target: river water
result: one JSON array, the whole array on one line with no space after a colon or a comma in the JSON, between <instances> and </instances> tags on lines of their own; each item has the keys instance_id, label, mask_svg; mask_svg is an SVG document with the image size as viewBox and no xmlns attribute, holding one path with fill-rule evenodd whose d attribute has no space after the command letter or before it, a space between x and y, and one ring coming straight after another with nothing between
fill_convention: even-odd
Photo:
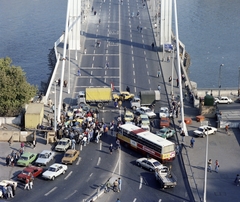
<instances>
[{"instance_id":1,"label":"river water","mask_svg":"<svg viewBox=\"0 0 240 202\"><path fill-rule=\"evenodd\" d=\"M238 87L238 82L240 61L238 60L240 55L240 40L238 35L240 32L240 12L237 11L240 6L240 0L234 0L177 0L179 31L179 38L185 44L187 52L191 55L190 79L198 83L198 87L202 88L213 87L218 87L219 70L220 64L224 64L222 71L222 80L221 82L222 88L229 87ZM0 0L0 58L8 56L13 59L13 64L22 67L26 73L27 79L31 84L40 86L41 81L46 82L51 71L48 61L48 54L54 43L61 35L65 27L65 21L67 4L67 0L23 0L19 1L11 0Z\"/></svg>"}]
</instances>

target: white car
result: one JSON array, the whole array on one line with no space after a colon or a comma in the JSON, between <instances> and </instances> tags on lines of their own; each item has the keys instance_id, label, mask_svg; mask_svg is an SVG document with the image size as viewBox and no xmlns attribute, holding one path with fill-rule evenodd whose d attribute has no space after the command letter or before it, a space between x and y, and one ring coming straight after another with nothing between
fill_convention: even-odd
<instances>
[{"instance_id":1,"label":"white car","mask_svg":"<svg viewBox=\"0 0 240 202\"><path fill-rule=\"evenodd\" d=\"M201 137L205 137L207 135L216 134L217 130L218 129L210 126L204 125L206 126L201 126L196 130L194 131L194 135Z\"/></svg>"},{"instance_id":2,"label":"white car","mask_svg":"<svg viewBox=\"0 0 240 202\"><path fill-rule=\"evenodd\" d=\"M157 168L160 169L164 166L160 163L160 162L152 158L141 158L136 160L136 164L140 167L142 167L146 169L147 169L152 172L153 170L154 172Z\"/></svg>"},{"instance_id":3,"label":"white car","mask_svg":"<svg viewBox=\"0 0 240 202\"><path fill-rule=\"evenodd\" d=\"M149 126L150 124L150 122L148 116L145 114L141 114L140 117L142 124L143 125L145 125Z\"/></svg>"},{"instance_id":4,"label":"white car","mask_svg":"<svg viewBox=\"0 0 240 202\"><path fill-rule=\"evenodd\" d=\"M56 163L52 165L51 165L48 170L43 173L42 176L42 177L46 179L53 180L57 177L62 174L66 174L64 173L66 172L68 168L67 165L65 165Z\"/></svg>"},{"instance_id":5,"label":"white car","mask_svg":"<svg viewBox=\"0 0 240 202\"><path fill-rule=\"evenodd\" d=\"M55 152L47 150L43 150L39 155L36 161L35 162L36 165L41 166L45 166L54 158Z\"/></svg>"},{"instance_id":6,"label":"white car","mask_svg":"<svg viewBox=\"0 0 240 202\"><path fill-rule=\"evenodd\" d=\"M156 115L150 108L146 107L141 107L136 109L136 114L138 115L142 114L146 114L149 118L155 118L156 116Z\"/></svg>"},{"instance_id":7,"label":"white car","mask_svg":"<svg viewBox=\"0 0 240 202\"><path fill-rule=\"evenodd\" d=\"M71 147L71 140L68 138L62 138L58 143L56 147L55 148L56 151L64 151L64 152L69 148Z\"/></svg>"},{"instance_id":8,"label":"white car","mask_svg":"<svg viewBox=\"0 0 240 202\"><path fill-rule=\"evenodd\" d=\"M161 107L159 111L159 115L160 119L162 117L169 117L170 116L169 111L170 110L166 107Z\"/></svg>"},{"instance_id":9,"label":"white car","mask_svg":"<svg viewBox=\"0 0 240 202\"><path fill-rule=\"evenodd\" d=\"M221 97L219 98L215 98L215 104L229 104L233 102L231 98L225 97Z\"/></svg>"}]
</instances>

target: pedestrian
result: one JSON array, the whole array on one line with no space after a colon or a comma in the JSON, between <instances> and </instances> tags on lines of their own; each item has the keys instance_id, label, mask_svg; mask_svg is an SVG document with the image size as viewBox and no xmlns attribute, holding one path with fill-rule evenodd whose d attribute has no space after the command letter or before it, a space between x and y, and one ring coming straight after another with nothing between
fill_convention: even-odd
<instances>
[{"instance_id":1,"label":"pedestrian","mask_svg":"<svg viewBox=\"0 0 240 202\"><path fill-rule=\"evenodd\" d=\"M120 142L118 138L116 141L116 148L118 149L122 148L120 146Z\"/></svg>"},{"instance_id":2,"label":"pedestrian","mask_svg":"<svg viewBox=\"0 0 240 202\"><path fill-rule=\"evenodd\" d=\"M126 88L126 91L130 93L130 89L128 85Z\"/></svg>"},{"instance_id":3,"label":"pedestrian","mask_svg":"<svg viewBox=\"0 0 240 202\"><path fill-rule=\"evenodd\" d=\"M138 24L137 29L139 32L139 26Z\"/></svg>"},{"instance_id":4,"label":"pedestrian","mask_svg":"<svg viewBox=\"0 0 240 202\"><path fill-rule=\"evenodd\" d=\"M46 118L47 120L47 124L49 127L50 123L50 115L48 113Z\"/></svg>"},{"instance_id":5,"label":"pedestrian","mask_svg":"<svg viewBox=\"0 0 240 202\"><path fill-rule=\"evenodd\" d=\"M229 135L229 125L226 125L225 128L226 134Z\"/></svg>"},{"instance_id":6,"label":"pedestrian","mask_svg":"<svg viewBox=\"0 0 240 202\"><path fill-rule=\"evenodd\" d=\"M137 18L139 15L139 10L137 13Z\"/></svg>"},{"instance_id":7,"label":"pedestrian","mask_svg":"<svg viewBox=\"0 0 240 202\"><path fill-rule=\"evenodd\" d=\"M33 149L35 149L36 145L36 140L33 140L32 145L33 143Z\"/></svg>"},{"instance_id":8,"label":"pedestrian","mask_svg":"<svg viewBox=\"0 0 240 202\"><path fill-rule=\"evenodd\" d=\"M62 105L63 106L63 110L66 111L66 103L64 101Z\"/></svg>"},{"instance_id":9,"label":"pedestrian","mask_svg":"<svg viewBox=\"0 0 240 202\"><path fill-rule=\"evenodd\" d=\"M176 144L176 150L175 148L176 154L177 156L179 153L179 146L180 145Z\"/></svg>"},{"instance_id":10,"label":"pedestrian","mask_svg":"<svg viewBox=\"0 0 240 202\"><path fill-rule=\"evenodd\" d=\"M159 68L157 72L157 77L159 78L161 76L161 72Z\"/></svg>"},{"instance_id":11,"label":"pedestrian","mask_svg":"<svg viewBox=\"0 0 240 202\"><path fill-rule=\"evenodd\" d=\"M182 82L183 82L187 81L184 79L186 79L184 74L182 74Z\"/></svg>"},{"instance_id":12,"label":"pedestrian","mask_svg":"<svg viewBox=\"0 0 240 202\"><path fill-rule=\"evenodd\" d=\"M161 90L161 86L159 84L158 87L159 93Z\"/></svg>"},{"instance_id":13,"label":"pedestrian","mask_svg":"<svg viewBox=\"0 0 240 202\"><path fill-rule=\"evenodd\" d=\"M13 141L13 138L12 135L8 141L10 147Z\"/></svg>"},{"instance_id":14,"label":"pedestrian","mask_svg":"<svg viewBox=\"0 0 240 202\"><path fill-rule=\"evenodd\" d=\"M176 118L178 118L178 116L179 112L178 107L175 112L176 114Z\"/></svg>"},{"instance_id":15,"label":"pedestrian","mask_svg":"<svg viewBox=\"0 0 240 202\"><path fill-rule=\"evenodd\" d=\"M193 137L192 137L190 141L190 147L193 148L194 146L195 141Z\"/></svg>"},{"instance_id":16,"label":"pedestrian","mask_svg":"<svg viewBox=\"0 0 240 202\"><path fill-rule=\"evenodd\" d=\"M172 80L172 79L171 75L168 80L169 82L170 84Z\"/></svg>"},{"instance_id":17,"label":"pedestrian","mask_svg":"<svg viewBox=\"0 0 240 202\"><path fill-rule=\"evenodd\" d=\"M140 33L142 33L142 27L140 27Z\"/></svg>"},{"instance_id":18,"label":"pedestrian","mask_svg":"<svg viewBox=\"0 0 240 202\"><path fill-rule=\"evenodd\" d=\"M29 181L29 188L32 189L33 187L33 178L31 176L31 179Z\"/></svg>"},{"instance_id":19,"label":"pedestrian","mask_svg":"<svg viewBox=\"0 0 240 202\"><path fill-rule=\"evenodd\" d=\"M50 120L51 127L55 126L54 125L53 121L54 122L53 118L52 117Z\"/></svg>"},{"instance_id":20,"label":"pedestrian","mask_svg":"<svg viewBox=\"0 0 240 202\"><path fill-rule=\"evenodd\" d=\"M152 42L151 47L152 45L152 51L154 48L154 42Z\"/></svg>"},{"instance_id":21,"label":"pedestrian","mask_svg":"<svg viewBox=\"0 0 240 202\"><path fill-rule=\"evenodd\" d=\"M53 103L51 110L52 108L52 113L54 113L55 109L55 105Z\"/></svg>"},{"instance_id":22,"label":"pedestrian","mask_svg":"<svg viewBox=\"0 0 240 202\"><path fill-rule=\"evenodd\" d=\"M99 19L99 25L101 23L101 19Z\"/></svg>"},{"instance_id":23,"label":"pedestrian","mask_svg":"<svg viewBox=\"0 0 240 202\"><path fill-rule=\"evenodd\" d=\"M239 186L240 182L240 177L238 173L234 181L234 183L237 185L235 186Z\"/></svg>"},{"instance_id":24,"label":"pedestrian","mask_svg":"<svg viewBox=\"0 0 240 202\"><path fill-rule=\"evenodd\" d=\"M109 69L109 62L106 62L105 67L107 69Z\"/></svg>"},{"instance_id":25,"label":"pedestrian","mask_svg":"<svg viewBox=\"0 0 240 202\"><path fill-rule=\"evenodd\" d=\"M94 8L92 5L92 13L94 9Z\"/></svg>"},{"instance_id":26,"label":"pedestrian","mask_svg":"<svg viewBox=\"0 0 240 202\"><path fill-rule=\"evenodd\" d=\"M68 81L66 80L64 80L64 87L67 87Z\"/></svg>"},{"instance_id":27,"label":"pedestrian","mask_svg":"<svg viewBox=\"0 0 240 202\"><path fill-rule=\"evenodd\" d=\"M121 191L122 181L120 177L118 179L118 192L120 192Z\"/></svg>"},{"instance_id":28,"label":"pedestrian","mask_svg":"<svg viewBox=\"0 0 240 202\"><path fill-rule=\"evenodd\" d=\"M181 137L182 135L182 142L184 142L185 134L184 130L182 128L180 135Z\"/></svg>"},{"instance_id":29,"label":"pedestrian","mask_svg":"<svg viewBox=\"0 0 240 202\"><path fill-rule=\"evenodd\" d=\"M178 78L176 79L177 87L179 87L179 82Z\"/></svg>"},{"instance_id":30,"label":"pedestrian","mask_svg":"<svg viewBox=\"0 0 240 202\"><path fill-rule=\"evenodd\" d=\"M81 76L81 72L80 67L77 72L77 75L80 76Z\"/></svg>"},{"instance_id":31,"label":"pedestrian","mask_svg":"<svg viewBox=\"0 0 240 202\"><path fill-rule=\"evenodd\" d=\"M110 154L112 154L113 150L113 145L111 143L109 147Z\"/></svg>"},{"instance_id":32,"label":"pedestrian","mask_svg":"<svg viewBox=\"0 0 240 202\"><path fill-rule=\"evenodd\" d=\"M25 145L24 142L21 142L20 147L22 150L23 152L24 150Z\"/></svg>"},{"instance_id":33,"label":"pedestrian","mask_svg":"<svg viewBox=\"0 0 240 202\"><path fill-rule=\"evenodd\" d=\"M8 198L14 198L13 194L13 190L10 184L9 186L8 184L7 188Z\"/></svg>"},{"instance_id":34,"label":"pedestrian","mask_svg":"<svg viewBox=\"0 0 240 202\"><path fill-rule=\"evenodd\" d=\"M10 158L10 165L13 167L15 163L14 156L13 154Z\"/></svg>"},{"instance_id":35,"label":"pedestrian","mask_svg":"<svg viewBox=\"0 0 240 202\"><path fill-rule=\"evenodd\" d=\"M10 155L7 155L6 160L6 166L9 166L10 164Z\"/></svg>"},{"instance_id":36,"label":"pedestrian","mask_svg":"<svg viewBox=\"0 0 240 202\"><path fill-rule=\"evenodd\" d=\"M116 179L113 184L113 191L115 192L119 192L118 187L118 179Z\"/></svg>"},{"instance_id":37,"label":"pedestrian","mask_svg":"<svg viewBox=\"0 0 240 202\"><path fill-rule=\"evenodd\" d=\"M76 141L77 140L73 139L71 141L71 149L74 149L75 151L75 147Z\"/></svg>"},{"instance_id":38,"label":"pedestrian","mask_svg":"<svg viewBox=\"0 0 240 202\"><path fill-rule=\"evenodd\" d=\"M112 137L113 136L114 128L115 128L114 119L110 124L110 129Z\"/></svg>"},{"instance_id":39,"label":"pedestrian","mask_svg":"<svg viewBox=\"0 0 240 202\"><path fill-rule=\"evenodd\" d=\"M218 173L218 172L219 166L220 168L219 162L217 159L215 162L215 172Z\"/></svg>"},{"instance_id":40,"label":"pedestrian","mask_svg":"<svg viewBox=\"0 0 240 202\"><path fill-rule=\"evenodd\" d=\"M58 85L59 87L61 83L61 79L59 77L58 81Z\"/></svg>"},{"instance_id":41,"label":"pedestrian","mask_svg":"<svg viewBox=\"0 0 240 202\"><path fill-rule=\"evenodd\" d=\"M87 50L85 46L84 53L85 55L87 52Z\"/></svg>"},{"instance_id":42,"label":"pedestrian","mask_svg":"<svg viewBox=\"0 0 240 202\"><path fill-rule=\"evenodd\" d=\"M25 180L25 184L24 189L28 189L29 191L29 180L28 178Z\"/></svg>"},{"instance_id":43,"label":"pedestrian","mask_svg":"<svg viewBox=\"0 0 240 202\"><path fill-rule=\"evenodd\" d=\"M96 13L98 12L94 11L94 15L98 14Z\"/></svg>"},{"instance_id":44,"label":"pedestrian","mask_svg":"<svg viewBox=\"0 0 240 202\"><path fill-rule=\"evenodd\" d=\"M212 172L212 160L210 158L208 161L208 171L211 172Z\"/></svg>"},{"instance_id":45,"label":"pedestrian","mask_svg":"<svg viewBox=\"0 0 240 202\"><path fill-rule=\"evenodd\" d=\"M48 100L48 106L51 108L53 104L52 100L51 99L50 97Z\"/></svg>"}]
</instances>

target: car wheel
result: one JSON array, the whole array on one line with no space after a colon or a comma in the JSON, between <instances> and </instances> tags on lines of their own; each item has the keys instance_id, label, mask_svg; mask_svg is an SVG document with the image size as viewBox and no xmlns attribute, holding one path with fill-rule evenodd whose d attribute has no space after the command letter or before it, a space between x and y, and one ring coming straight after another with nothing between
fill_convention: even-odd
<instances>
[{"instance_id":1,"label":"car wheel","mask_svg":"<svg viewBox=\"0 0 240 202\"><path fill-rule=\"evenodd\" d=\"M141 167L141 165L138 161L137 164L137 166Z\"/></svg>"},{"instance_id":2,"label":"car wheel","mask_svg":"<svg viewBox=\"0 0 240 202\"><path fill-rule=\"evenodd\" d=\"M54 180L55 178L55 176L53 176L51 180Z\"/></svg>"},{"instance_id":3,"label":"car wheel","mask_svg":"<svg viewBox=\"0 0 240 202\"><path fill-rule=\"evenodd\" d=\"M64 173L67 171L63 170L62 174L66 174Z\"/></svg>"}]
</instances>

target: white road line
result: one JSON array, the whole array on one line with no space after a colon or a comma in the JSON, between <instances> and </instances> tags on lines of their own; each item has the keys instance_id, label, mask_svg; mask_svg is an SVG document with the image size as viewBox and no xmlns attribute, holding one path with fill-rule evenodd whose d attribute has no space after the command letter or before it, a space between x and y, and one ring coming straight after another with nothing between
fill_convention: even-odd
<instances>
[{"instance_id":1,"label":"white road line","mask_svg":"<svg viewBox=\"0 0 240 202\"><path fill-rule=\"evenodd\" d=\"M132 39L129 40L132 42Z\"/></svg>"},{"instance_id":2,"label":"white road line","mask_svg":"<svg viewBox=\"0 0 240 202\"><path fill-rule=\"evenodd\" d=\"M147 70L147 74L149 77L149 72Z\"/></svg>"},{"instance_id":3,"label":"white road line","mask_svg":"<svg viewBox=\"0 0 240 202\"><path fill-rule=\"evenodd\" d=\"M74 192L69 195L65 198L64 199L66 200L76 193L77 191L76 189Z\"/></svg>"},{"instance_id":4,"label":"white road line","mask_svg":"<svg viewBox=\"0 0 240 202\"><path fill-rule=\"evenodd\" d=\"M135 76L135 71L133 71L133 75Z\"/></svg>"},{"instance_id":5,"label":"white road line","mask_svg":"<svg viewBox=\"0 0 240 202\"><path fill-rule=\"evenodd\" d=\"M86 182L88 182L93 174L94 173L91 173Z\"/></svg>"},{"instance_id":6,"label":"white road line","mask_svg":"<svg viewBox=\"0 0 240 202\"><path fill-rule=\"evenodd\" d=\"M82 143L80 146L80 151L82 151Z\"/></svg>"},{"instance_id":7,"label":"white road line","mask_svg":"<svg viewBox=\"0 0 240 202\"><path fill-rule=\"evenodd\" d=\"M134 79L134 83L136 83L135 78Z\"/></svg>"},{"instance_id":8,"label":"white road line","mask_svg":"<svg viewBox=\"0 0 240 202\"><path fill-rule=\"evenodd\" d=\"M142 176L140 176L140 180L139 189L143 188L142 187L142 184L143 180Z\"/></svg>"},{"instance_id":9,"label":"white road line","mask_svg":"<svg viewBox=\"0 0 240 202\"><path fill-rule=\"evenodd\" d=\"M50 190L50 191L45 194L45 196L47 196L56 189L58 188L56 187L54 187L54 188Z\"/></svg>"},{"instance_id":10,"label":"white road line","mask_svg":"<svg viewBox=\"0 0 240 202\"><path fill-rule=\"evenodd\" d=\"M92 79L91 77L89 82L92 83Z\"/></svg>"},{"instance_id":11,"label":"white road line","mask_svg":"<svg viewBox=\"0 0 240 202\"><path fill-rule=\"evenodd\" d=\"M147 61L147 58L145 56L145 61Z\"/></svg>"},{"instance_id":12,"label":"white road line","mask_svg":"<svg viewBox=\"0 0 240 202\"><path fill-rule=\"evenodd\" d=\"M101 140L99 145L100 149L101 151L102 149L102 144Z\"/></svg>"},{"instance_id":13,"label":"white road line","mask_svg":"<svg viewBox=\"0 0 240 202\"><path fill-rule=\"evenodd\" d=\"M105 75L107 75L107 71L105 69Z\"/></svg>"},{"instance_id":14,"label":"white road line","mask_svg":"<svg viewBox=\"0 0 240 202\"><path fill-rule=\"evenodd\" d=\"M148 68L148 64L146 64L146 68Z\"/></svg>"},{"instance_id":15,"label":"white road line","mask_svg":"<svg viewBox=\"0 0 240 202\"><path fill-rule=\"evenodd\" d=\"M146 51L144 51L145 56L146 55Z\"/></svg>"},{"instance_id":16,"label":"white road line","mask_svg":"<svg viewBox=\"0 0 240 202\"><path fill-rule=\"evenodd\" d=\"M135 67L134 63L132 64L133 68Z\"/></svg>"},{"instance_id":17,"label":"white road line","mask_svg":"<svg viewBox=\"0 0 240 202\"><path fill-rule=\"evenodd\" d=\"M134 202L138 201L137 200L136 197L133 201Z\"/></svg>"},{"instance_id":18,"label":"white road line","mask_svg":"<svg viewBox=\"0 0 240 202\"><path fill-rule=\"evenodd\" d=\"M95 54L95 49L93 53Z\"/></svg>"},{"instance_id":19,"label":"white road line","mask_svg":"<svg viewBox=\"0 0 240 202\"><path fill-rule=\"evenodd\" d=\"M137 89L136 88L135 86L134 89L135 93Z\"/></svg>"},{"instance_id":20,"label":"white road line","mask_svg":"<svg viewBox=\"0 0 240 202\"><path fill-rule=\"evenodd\" d=\"M158 202L161 202L163 200L161 199L160 198Z\"/></svg>"},{"instance_id":21,"label":"white road line","mask_svg":"<svg viewBox=\"0 0 240 202\"><path fill-rule=\"evenodd\" d=\"M131 48L133 48L133 45L131 45ZM131 40L131 42L132 42L132 41Z\"/></svg>"},{"instance_id":22,"label":"white road line","mask_svg":"<svg viewBox=\"0 0 240 202\"><path fill-rule=\"evenodd\" d=\"M67 178L71 176L69 175L71 175L73 171L69 171L71 172L64 178L64 180L69 179Z\"/></svg>"},{"instance_id":23,"label":"white road line","mask_svg":"<svg viewBox=\"0 0 240 202\"><path fill-rule=\"evenodd\" d=\"M95 58L93 55L93 62Z\"/></svg>"},{"instance_id":24,"label":"white road line","mask_svg":"<svg viewBox=\"0 0 240 202\"><path fill-rule=\"evenodd\" d=\"M81 157L78 157L78 162L77 160L76 165L80 165L79 164L81 160Z\"/></svg>"},{"instance_id":25,"label":"white road line","mask_svg":"<svg viewBox=\"0 0 240 202\"><path fill-rule=\"evenodd\" d=\"M144 40L141 41L144 43ZM145 48L145 45L144 46Z\"/></svg>"},{"instance_id":26,"label":"white road line","mask_svg":"<svg viewBox=\"0 0 240 202\"><path fill-rule=\"evenodd\" d=\"M99 165L101 161L101 157L98 158L97 166L99 166Z\"/></svg>"},{"instance_id":27,"label":"white road line","mask_svg":"<svg viewBox=\"0 0 240 202\"><path fill-rule=\"evenodd\" d=\"M131 39L132 38L132 34L130 34Z\"/></svg>"},{"instance_id":28,"label":"white road line","mask_svg":"<svg viewBox=\"0 0 240 202\"><path fill-rule=\"evenodd\" d=\"M93 71L91 71L90 73L92 76Z\"/></svg>"},{"instance_id":29,"label":"white road line","mask_svg":"<svg viewBox=\"0 0 240 202\"><path fill-rule=\"evenodd\" d=\"M132 49L132 53L133 55L133 51Z\"/></svg>"},{"instance_id":30,"label":"white road line","mask_svg":"<svg viewBox=\"0 0 240 202\"><path fill-rule=\"evenodd\" d=\"M148 80L150 85L150 83L151 83L149 78ZM149 75L149 74L148 73L148 75Z\"/></svg>"},{"instance_id":31,"label":"white road line","mask_svg":"<svg viewBox=\"0 0 240 202\"><path fill-rule=\"evenodd\" d=\"M132 61L134 61L134 57L132 55Z\"/></svg>"},{"instance_id":32,"label":"white road line","mask_svg":"<svg viewBox=\"0 0 240 202\"><path fill-rule=\"evenodd\" d=\"M92 62L92 67L93 69L94 65Z\"/></svg>"}]
</instances>

